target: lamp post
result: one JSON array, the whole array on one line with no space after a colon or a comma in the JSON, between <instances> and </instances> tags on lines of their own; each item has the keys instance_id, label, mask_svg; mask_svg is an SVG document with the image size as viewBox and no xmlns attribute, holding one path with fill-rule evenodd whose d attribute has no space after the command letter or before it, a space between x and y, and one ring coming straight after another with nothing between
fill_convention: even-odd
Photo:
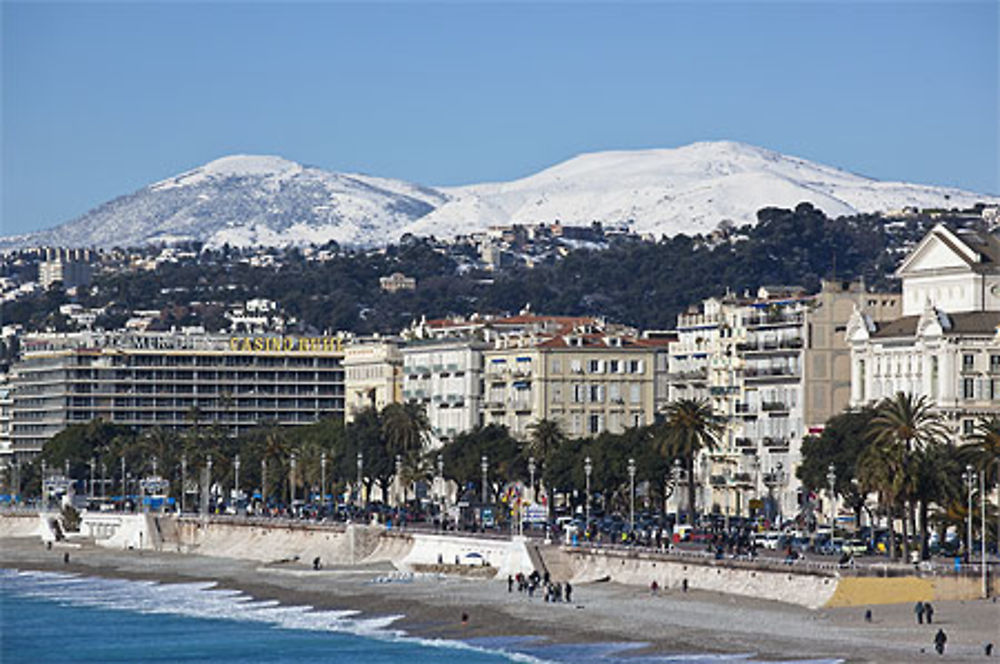
<instances>
[{"instance_id":1,"label":"lamp post","mask_svg":"<svg viewBox=\"0 0 1000 664\"><path fill-rule=\"evenodd\" d=\"M634 458L629 458L628 463L628 472L630 480L630 532L634 532L635 524L634 511L635 489L636 463Z\"/></svg>"},{"instance_id":2,"label":"lamp post","mask_svg":"<svg viewBox=\"0 0 1000 664\"><path fill-rule=\"evenodd\" d=\"M967 488L967 531L966 558L967 562L971 562L972 556L973 532L973 493L975 478L971 464L966 466L965 472L963 475Z\"/></svg>"},{"instance_id":3,"label":"lamp post","mask_svg":"<svg viewBox=\"0 0 1000 664\"><path fill-rule=\"evenodd\" d=\"M126 463L124 455L122 455L120 460L121 462L121 477L122 499L122 512L125 508L125 504L127 496L126 475Z\"/></svg>"},{"instance_id":4,"label":"lamp post","mask_svg":"<svg viewBox=\"0 0 1000 664\"><path fill-rule=\"evenodd\" d=\"M263 457L261 459L261 507L266 513L267 501L267 459Z\"/></svg>"},{"instance_id":5,"label":"lamp post","mask_svg":"<svg viewBox=\"0 0 1000 664\"><path fill-rule=\"evenodd\" d=\"M679 488L681 473L682 472L680 459L675 457L671 470L671 476L673 488L672 494L673 493L675 500L675 519L674 523L675 527L679 525L680 517L680 499Z\"/></svg>"},{"instance_id":6,"label":"lamp post","mask_svg":"<svg viewBox=\"0 0 1000 664\"><path fill-rule=\"evenodd\" d=\"M293 509L295 500L295 482L296 476L297 456L293 451L290 456L290 466L289 489L289 507Z\"/></svg>"},{"instance_id":7,"label":"lamp post","mask_svg":"<svg viewBox=\"0 0 1000 664\"><path fill-rule=\"evenodd\" d=\"M103 460L101 463L101 497L103 500L106 496L106 485L107 465Z\"/></svg>"},{"instance_id":8,"label":"lamp post","mask_svg":"<svg viewBox=\"0 0 1000 664\"><path fill-rule=\"evenodd\" d=\"M585 530L589 532L590 520L590 480L593 467L591 457L587 456L584 463L585 481Z\"/></svg>"},{"instance_id":9,"label":"lamp post","mask_svg":"<svg viewBox=\"0 0 1000 664\"><path fill-rule=\"evenodd\" d=\"M446 500L446 490L444 482L443 471L444 462L443 461L443 455L438 454L436 459L437 463L437 474L440 479L439 482L439 510L443 513L446 506L445 504Z\"/></svg>"},{"instance_id":10,"label":"lamp post","mask_svg":"<svg viewBox=\"0 0 1000 664\"><path fill-rule=\"evenodd\" d=\"M321 453L321 505L326 506L326 479L327 457L326 451Z\"/></svg>"},{"instance_id":11,"label":"lamp post","mask_svg":"<svg viewBox=\"0 0 1000 664\"><path fill-rule=\"evenodd\" d=\"M41 463L41 480L40 484L41 490L40 489L43 510L48 511L48 496L45 489L47 469L46 461L43 459Z\"/></svg>"},{"instance_id":12,"label":"lamp post","mask_svg":"<svg viewBox=\"0 0 1000 664\"><path fill-rule=\"evenodd\" d=\"M987 585L986 562L986 510L985 487L985 471L981 470L978 475L979 482L981 521L981 534L980 563L982 586L983 599L988 598L989 590Z\"/></svg>"},{"instance_id":13,"label":"lamp post","mask_svg":"<svg viewBox=\"0 0 1000 664\"><path fill-rule=\"evenodd\" d=\"M828 471L826 475L830 496L830 500L831 504L830 509L830 536L832 541L834 534L836 511L836 498L835 493L836 471L834 463L830 463L828 467Z\"/></svg>"},{"instance_id":14,"label":"lamp post","mask_svg":"<svg viewBox=\"0 0 1000 664\"><path fill-rule=\"evenodd\" d=\"M485 505L488 501L488 456L484 454L481 458L482 488L482 503Z\"/></svg>"},{"instance_id":15,"label":"lamp post","mask_svg":"<svg viewBox=\"0 0 1000 664\"><path fill-rule=\"evenodd\" d=\"M95 473L96 459L92 456L89 462L89 469L90 473L89 484L88 496L92 501L94 498L94 489Z\"/></svg>"},{"instance_id":16,"label":"lamp post","mask_svg":"<svg viewBox=\"0 0 1000 664\"><path fill-rule=\"evenodd\" d=\"M181 475L180 498L180 508L182 515L185 510L186 480L187 466L187 458L185 453L182 453L181 458Z\"/></svg>"},{"instance_id":17,"label":"lamp post","mask_svg":"<svg viewBox=\"0 0 1000 664\"><path fill-rule=\"evenodd\" d=\"M212 471L213 465L213 457L209 454L206 460L206 470L207 478L205 490L206 502L206 514L211 513L212 507L212 479L213 475Z\"/></svg>"},{"instance_id":18,"label":"lamp post","mask_svg":"<svg viewBox=\"0 0 1000 664\"><path fill-rule=\"evenodd\" d=\"M234 471L234 494L233 498L236 504L236 508L238 509L240 500L240 485L239 476L241 461L239 454L235 454L233 463Z\"/></svg>"},{"instance_id":19,"label":"lamp post","mask_svg":"<svg viewBox=\"0 0 1000 664\"><path fill-rule=\"evenodd\" d=\"M530 496L530 501L533 505L535 502L535 479L536 461L534 456L530 456L528 461Z\"/></svg>"},{"instance_id":20,"label":"lamp post","mask_svg":"<svg viewBox=\"0 0 1000 664\"><path fill-rule=\"evenodd\" d=\"M401 475L402 467L402 459L401 454L396 453L394 461L395 463L395 478L398 490L403 492L403 498L401 502L397 503L397 506L405 503L406 499L406 493L404 489Z\"/></svg>"},{"instance_id":21,"label":"lamp post","mask_svg":"<svg viewBox=\"0 0 1000 664\"><path fill-rule=\"evenodd\" d=\"M724 529L728 536L728 534L730 527L730 469L728 459L727 459L723 468L723 476L722 474L725 499L724 525Z\"/></svg>"},{"instance_id":22,"label":"lamp post","mask_svg":"<svg viewBox=\"0 0 1000 664\"><path fill-rule=\"evenodd\" d=\"M362 491L363 471L364 457L362 452L358 452L356 460L357 472L357 491L358 507L362 507Z\"/></svg>"}]
</instances>

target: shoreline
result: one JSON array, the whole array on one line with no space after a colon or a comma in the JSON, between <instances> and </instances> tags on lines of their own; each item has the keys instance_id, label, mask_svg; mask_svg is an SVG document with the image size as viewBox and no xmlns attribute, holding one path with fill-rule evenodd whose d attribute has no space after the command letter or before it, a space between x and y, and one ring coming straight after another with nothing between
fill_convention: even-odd
<instances>
[{"instance_id":1,"label":"shoreline","mask_svg":"<svg viewBox=\"0 0 1000 664\"><path fill-rule=\"evenodd\" d=\"M523 637L553 644L594 643L638 644L627 651L629 655L746 654L769 661L816 659L854 662L970 661L998 661L982 656L985 641L1000 642L1000 603L981 601L937 602L937 618L950 637L944 659L933 653L932 638L938 626L916 625L910 604L875 606L873 623L864 624L862 607L810 610L777 602L699 591L662 591L655 596L646 590L611 583L575 585L573 603L545 603L541 597L507 592L506 579L488 581L418 574L408 581L371 582L395 570L387 564L329 566L318 572L303 564L263 565L255 561L152 551L120 551L85 545L80 548L58 545L47 551L37 538L0 539L0 566L13 569L63 572L168 583L213 582L220 588L237 590L255 598L320 609L355 610L367 617L401 615L390 627L417 638L466 641L484 638ZM461 614L469 614L468 624L462 625ZM70 564L62 563L65 552L70 553Z\"/></svg>"}]
</instances>

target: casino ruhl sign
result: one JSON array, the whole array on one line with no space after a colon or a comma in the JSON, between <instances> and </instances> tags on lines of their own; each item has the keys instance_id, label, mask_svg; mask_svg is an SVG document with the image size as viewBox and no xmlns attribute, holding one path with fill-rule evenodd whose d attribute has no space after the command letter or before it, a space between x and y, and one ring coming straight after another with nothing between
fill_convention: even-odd
<instances>
[{"instance_id":1,"label":"casino ruhl sign","mask_svg":"<svg viewBox=\"0 0 1000 664\"><path fill-rule=\"evenodd\" d=\"M290 337L248 336L246 337L230 337L229 342L229 350L245 352L342 352L342 339L335 337Z\"/></svg>"}]
</instances>

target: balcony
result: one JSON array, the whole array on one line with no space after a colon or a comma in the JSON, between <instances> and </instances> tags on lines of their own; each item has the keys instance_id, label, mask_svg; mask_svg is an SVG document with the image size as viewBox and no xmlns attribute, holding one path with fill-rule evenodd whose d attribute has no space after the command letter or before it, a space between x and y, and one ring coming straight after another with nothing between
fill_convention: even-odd
<instances>
[{"instance_id":1,"label":"balcony","mask_svg":"<svg viewBox=\"0 0 1000 664\"><path fill-rule=\"evenodd\" d=\"M734 475L733 480L736 484L749 485L754 484L750 473L744 472L739 472Z\"/></svg>"},{"instance_id":2,"label":"balcony","mask_svg":"<svg viewBox=\"0 0 1000 664\"><path fill-rule=\"evenodd\" d=\"M762 411L767 412L787 412L789 409L785 403L776 401L769 401L767 402L762 402L761 407Z\"/></svg>"},{"instance_id":3,"label":"balcony","mask_svg":"<svg viewBox=\"0 0 1000 664\"><path fill-rule=\"evenodd\" d=\"M797 368L791 367L747 367L744 371L744 377L753 380L759 380L773 378L798 378L800 374Z\"/></svg>"},{"instance_id":4,"label":"balcony","mask_svg":"<svg viewBox=\"0 0 1000 664\"><path fill-rule=\"evenodd\" d=\"M747 327L770 326L778 326L799 325L804 322L804 315L801 313L783 313L778 312L759 315L748 316L743 319L743 325Z\"/></svg>"},{"instance_id":5,"label":"balcony","mask_svg":"<svg viewBox=\"0 0 1000 664\"><path fill-rule=\"evenodd\" d=\"M743 437L739 437L734 440L736 446L740 448L755 448L756 444L754 440L749 438Z\"/></svg>"}]
</instances>

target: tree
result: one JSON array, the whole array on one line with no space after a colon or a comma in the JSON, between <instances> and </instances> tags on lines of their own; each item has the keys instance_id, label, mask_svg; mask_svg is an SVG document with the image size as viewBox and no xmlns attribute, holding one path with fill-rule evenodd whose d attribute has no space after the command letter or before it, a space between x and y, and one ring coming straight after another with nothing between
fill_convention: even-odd
<instances>
[{"instance_id":1,"label":"tree","mask_svg":"<svg viewBox=\"0 0 1000 664\"><path fill-rule=\"evenodd\" d=\"M878 511L888 517L889 534L889 558L895 558L895 519L899 496L902 491L903 463L902 447L889 443L872 441L859 456L856 471L862 490L866 492L876 492L878 496Z\"/></svg>"},{"instance_id":2,"label":"tree","mask_svg":"<svg viewBox=\"0 0 1000 664\"><path fill-rule=\"evenodd\" d=\"M505 426L491 424L459 435L441 449L446 477L452 478L459 484L460 490L469 489L475 486L481 490L481 460L484 455L488 458L488 480L493 486L494 495L503 483L517 477L523 477L526 473L524 460L520 444L512 437Z\"/></svg>"},{"instance_id":3,"label":"tree","mask_svg":"<svg viewBox=\"0 0 1000 664\"><path fill-rule=\"evenodd\" d=\"M826 476L832 463L836 477L835 493L842 496L855 514L855 523L860 522L861 512L864 508L865 492L859 490L854 481L857 477L858 459L869 444L868 431L875 411L869 407L859 411L846 411L829 419L820 436L806 436L802 444L802 461L796 473L807 490L818 490L827 486Z\"/></svg>"},{"instance_id":4,"label":"tree","mask_svg":"<svg viewBox=\"0 0 1000 664\"><path fill-rule=\"evenodd\" d=\"M680 458L684 462L688 479L688 511L690 522L694 523L695 502L694 461L699 452L715 450L724 429L723 419L715 413L707 400L681 399L667 405L664 421L655 434L658 439L658 447L665 458Z\"/></svg>"},{"instance_id":5,"label":"tree","mask_svg":"<svg viewBox=\"0 0 1000 664\"><path fill-rule=\"evenodd\" d=\"M528 429L529 435L527 447L530 456L534 456L539 463L544 477L552 454L561 448L566 441L566 437L557 421L548 419L541 419L529 425ZM548 520L552 520L553 499L550 494L547 500ZM546 492L551 494L548 483L546 485Z\"/></svg>"},{"instance_id":6,"label":"tree","mask_svg":"<svg viewBox=\"0 0 1000 664\"><path fill-rule=\"evenodd\" d=\"M870 431L872 443L882 448L899 447L901 492L896 497L904 503L903 542L904 560L909 560L909 533L915 524L915 500L926 501L929 497L920 495L912 453L946 440L948 431L940 416L932 410L934 404L924 395L917 397L910 393L898 392L895 396L884 399L877 407L875 417L871 419Z\"/></svg>"},{"instance_id":7,"label":"tree","mask_svg":"<svg viewBox=\"0 0 1000 664\"><path fill-rule=\"evenodd\" d=\"M423 405L415 402L410 402L403 404L389 404L382 411L380 415L383 435L387 445L387 452L404 455L413 451L419 452L423 449L426 437L430 429L430 425Z\"/></svg>"}]
</instances>

